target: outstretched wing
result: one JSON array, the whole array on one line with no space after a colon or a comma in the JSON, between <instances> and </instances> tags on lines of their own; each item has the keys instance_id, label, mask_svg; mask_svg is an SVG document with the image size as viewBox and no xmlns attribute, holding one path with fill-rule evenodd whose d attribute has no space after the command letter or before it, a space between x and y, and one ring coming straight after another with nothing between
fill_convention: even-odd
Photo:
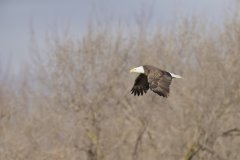
<instances>
[{"instance_id":1,"label":"outstretched wing","mask_svg":"<svg viewBox=\"0 0 240 160\"><path fill-rule=\"evenodd\" d=\"M172 77L170 73L163 71L162 70L161 74L155 73L156 74L151 77L153 78L149 78L149 86L151 90L159 95L159 96L168 97L170 90L169 88L171 83Z\"/></svg>"},{"instance_id":2,"label":"outstretched wing","mask_svg":"<svg viewBox=\"0 0 240 160\"><path fill-rule=\"evenodd\" d=\"M133 92L131 93L135 95L133 96L138 95L139 97L140 93L142 96L144 92L145 94L149 88L149 84L148 81L147 76L143 74L139 74L139 76L137 77L131 90Z\"/></svg>"}]
</instances>

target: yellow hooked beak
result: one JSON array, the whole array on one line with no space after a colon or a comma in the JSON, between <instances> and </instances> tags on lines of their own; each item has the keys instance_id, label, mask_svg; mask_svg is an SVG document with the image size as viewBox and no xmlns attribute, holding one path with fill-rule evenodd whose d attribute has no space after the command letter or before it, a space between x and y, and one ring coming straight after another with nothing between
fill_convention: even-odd
<instances>
[{"instance_id":1,"label":"yellow hooked beak","mask_svg":"<svg viewBox=\"0 0 240 160\"><path fill-rule=\"evenodd\" d=\"M134 68L130 70L130 73L135 72L137 70Z\"/></svg>"},{"instance_id":2,"label":"yellow hooked beak","mask_svg":"<svg viewBox=\"0 0 240 160\"><path fill-rule=\"evenodd\" d=\"M130 72L140 73L144 73L144 69L143 66L139 66L141 67L137 67L130 70Z\"/></svg>"}]
</instances>

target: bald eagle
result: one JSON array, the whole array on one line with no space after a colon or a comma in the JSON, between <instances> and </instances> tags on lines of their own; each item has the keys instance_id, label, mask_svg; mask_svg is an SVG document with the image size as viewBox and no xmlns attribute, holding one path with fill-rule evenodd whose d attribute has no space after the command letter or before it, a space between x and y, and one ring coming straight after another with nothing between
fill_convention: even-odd
<instances>
[{"instance_id":1,"label":"bald eagle","mask_svg":"<svg viewBox=\"0 0 240 160\"><path fill-rule=\"evenodd\" d=\"M182 78L181 76L162 70L153 66L147 65L143 65L132 69L129 71L132 72L140 73L137 78L136 78L133 86L131 90L131 94L138 95L143 95L143 93L146 93L149 88L155 93L157 93L159 96L168 97L170 89L169 89L171 82L173 78Z\"/></svg>"}]
</instances>

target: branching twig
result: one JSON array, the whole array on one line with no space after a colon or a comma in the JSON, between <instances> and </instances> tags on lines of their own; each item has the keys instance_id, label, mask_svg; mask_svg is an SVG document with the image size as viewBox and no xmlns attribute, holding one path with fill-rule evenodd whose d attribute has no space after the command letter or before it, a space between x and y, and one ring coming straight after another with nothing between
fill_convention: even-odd
<instances>
[{"instance_id":1,"label":"branching twig","mask_svg":"<svg viewBox=\"0 0 240 160\"><path fill-rule=\"evenodd\" d=\"M134 159L138 159L137 156L138 158L138 154L139 146L142 140L142 138L147 128L147 124L143 122L143 125L139 131L138 134L135 144L133 154Z\"/></svg>"},{"instance_id":2,"label":"branching twig","mask_svg":"<svg viewBox=\"0 0 240 160\"><path fill-rule=\"evenodd\" d=\"M240 136L240 129L236 128L235 128L228 130L224 132L223 132L222 136Z\"/></svg>"}]
</instances>

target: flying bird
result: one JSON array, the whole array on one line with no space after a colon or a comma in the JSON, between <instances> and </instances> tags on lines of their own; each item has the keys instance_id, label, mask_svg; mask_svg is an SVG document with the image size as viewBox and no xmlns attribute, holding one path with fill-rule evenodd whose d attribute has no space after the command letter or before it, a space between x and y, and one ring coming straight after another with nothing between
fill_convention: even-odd
<instances>
[{"instance_id":1,"label":"flying bird","mask_svg":"<svg viewBox=\"0 0 240 160\"><path fill-rule=\"evenodd\" d=\"M170 89L169 89L171 82L173 78L182 78L181 76L162 70L153 66L148 65L144 65L131 69L130 72L133 72L140 73L138 76L135 80L134 84L131 90L131 94L138 95L142 95L147 92L149 88L155 93L157 93L159 96L168 97Z\"/></svg>"}]
</instances>

